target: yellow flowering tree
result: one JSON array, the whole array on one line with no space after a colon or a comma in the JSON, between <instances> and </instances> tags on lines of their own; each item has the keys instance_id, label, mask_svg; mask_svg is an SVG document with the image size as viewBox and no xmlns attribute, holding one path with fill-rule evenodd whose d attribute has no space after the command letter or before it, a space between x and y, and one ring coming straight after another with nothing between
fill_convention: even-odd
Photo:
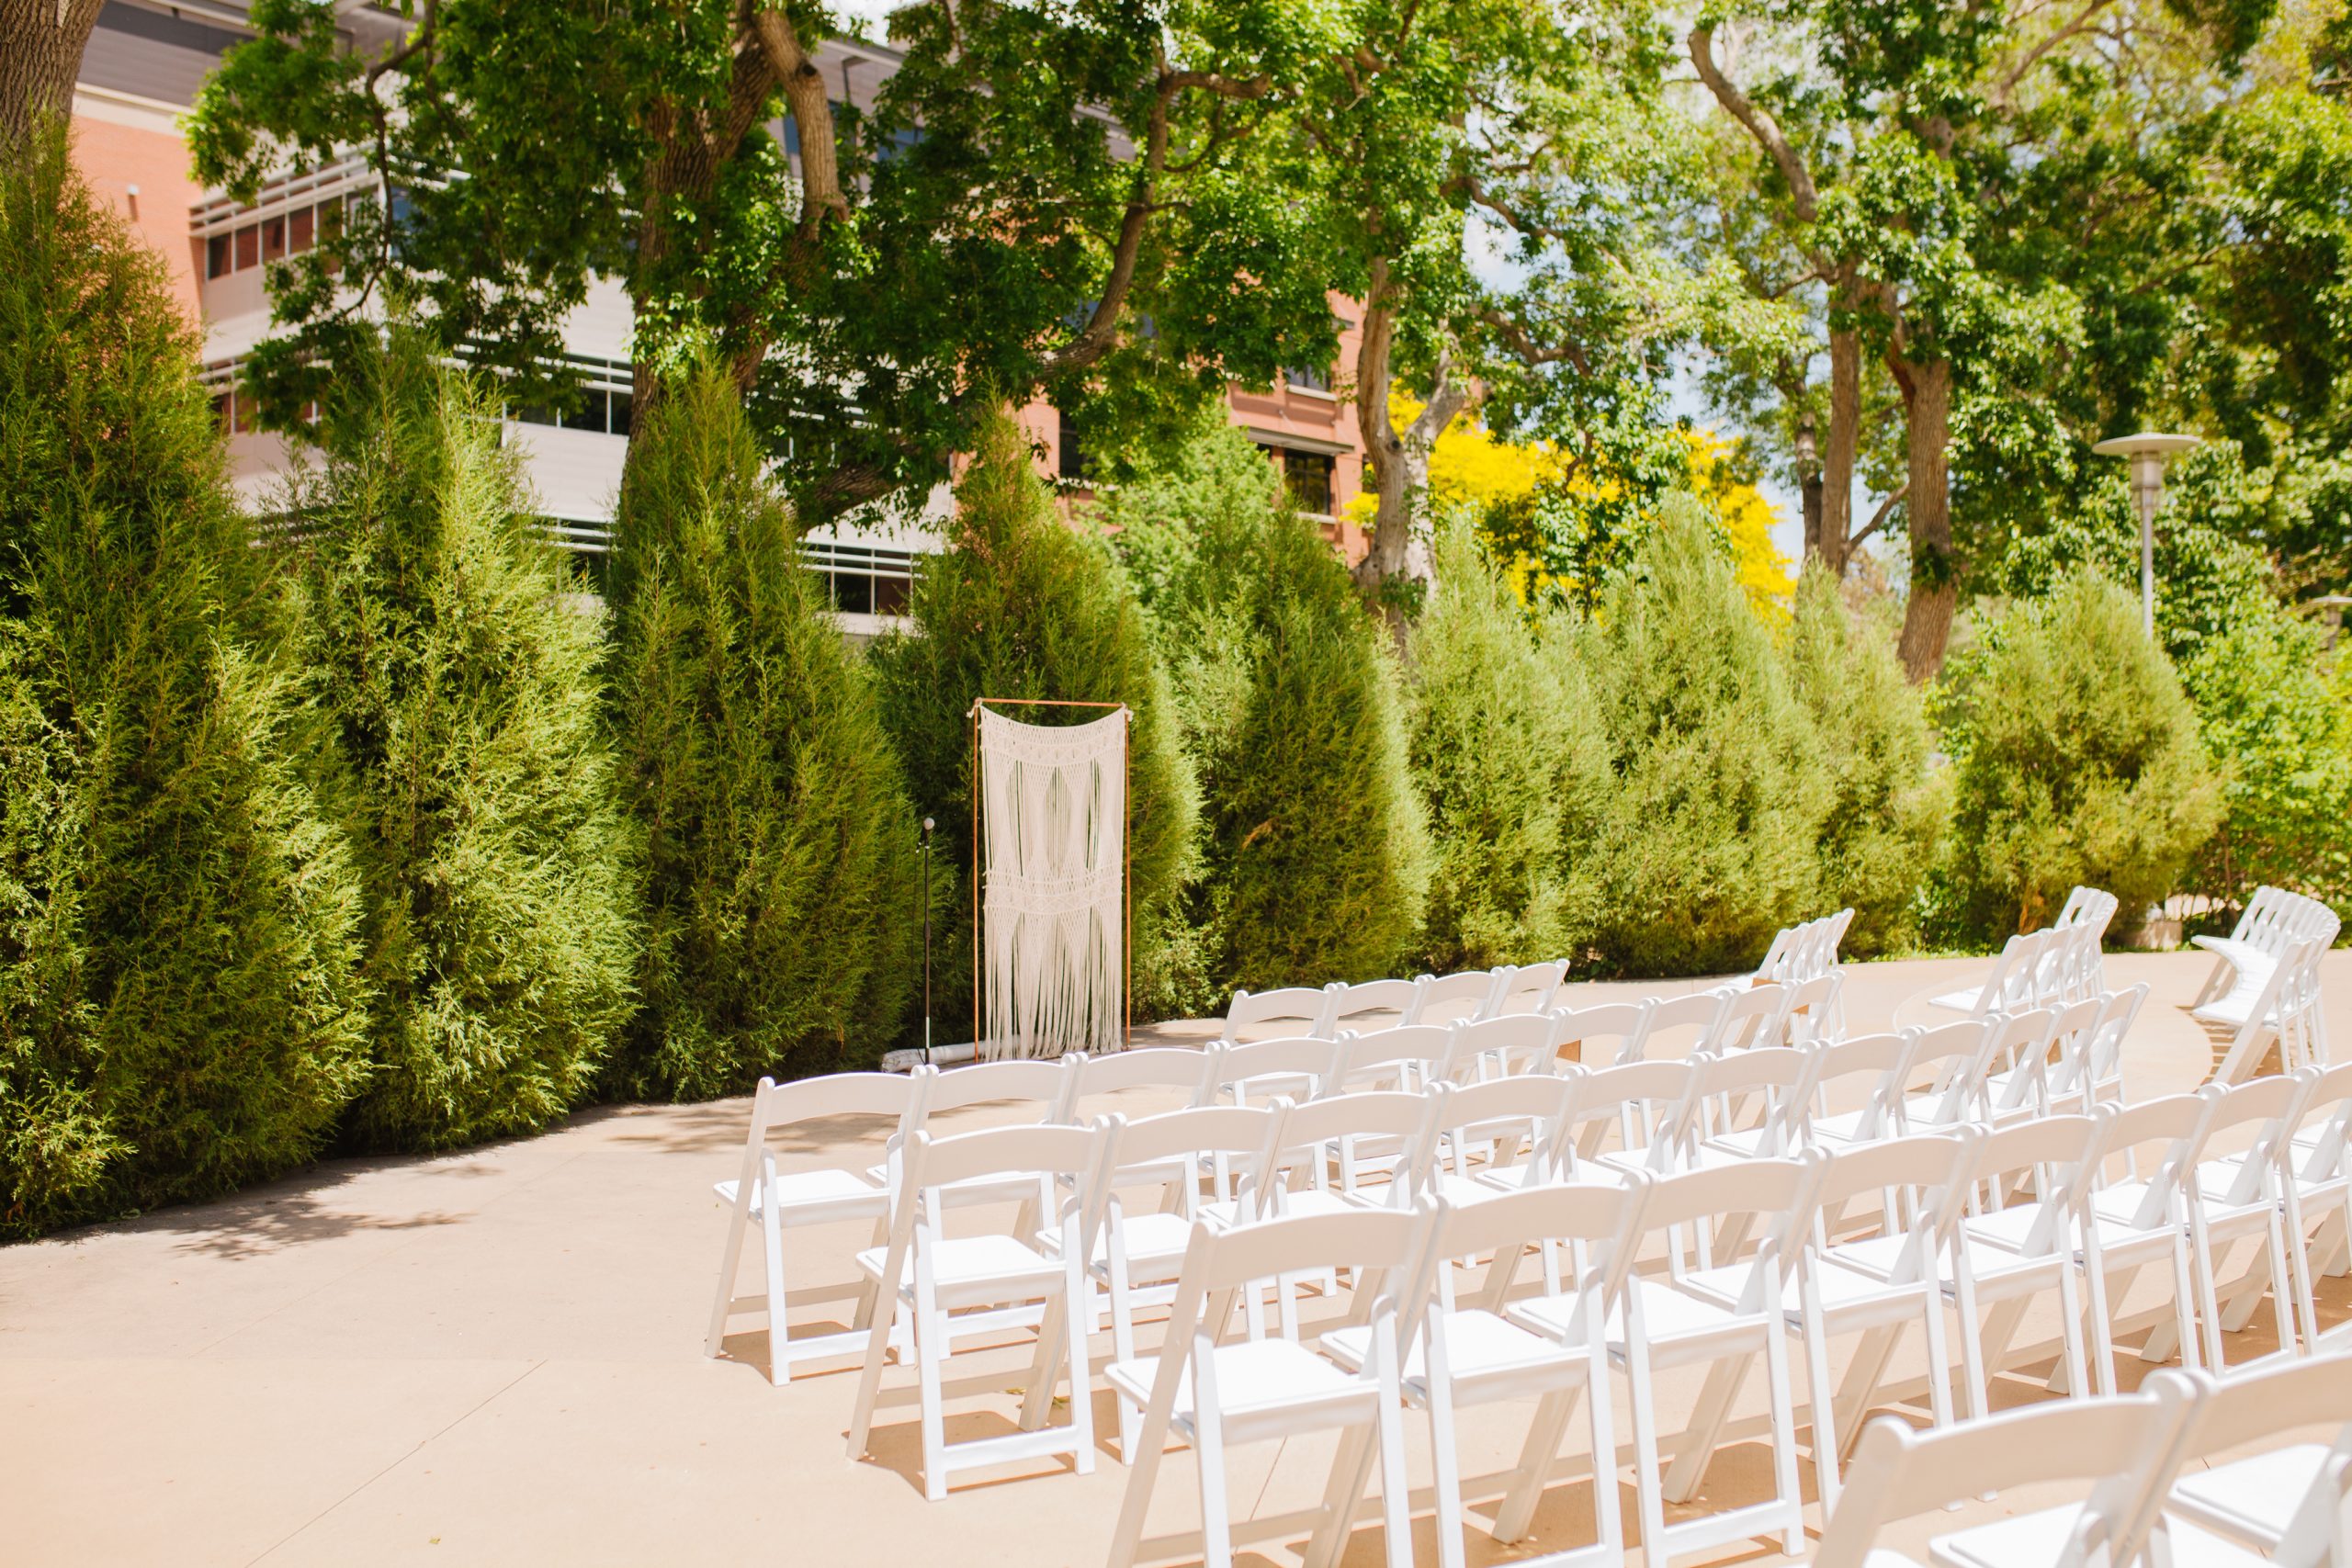
<instances>
[{"instance_id":1,"label":"yellow flowering tree","mask_svg":"<svg viewBox=\"0 0 2352 1568\"><path fill-rule=\"evenodd\" d=\"M1430 511L1437 517L1470 513L1487 548L1524 604L1555 597L1589 609L1655 523L1658 500L1669 491L1688 491L1703 506L1736 564L1739 581L1759 618L1784 623L1794 587L1792 564L1772 540L1773 509L1755 486L1737 474L1730 445L1710 432L1678 426L1650 446L1653 458L1633 473L1544 441L1517 442L1502 437L1466 413L1451 422L1433 445L1430 465ZM1408 423L1421 408L1401 386L1391 393L1392 419ZM1360 494L1349 505L1351 519L1369 523L1372 499Z\"/></svg>"}]
</instances>

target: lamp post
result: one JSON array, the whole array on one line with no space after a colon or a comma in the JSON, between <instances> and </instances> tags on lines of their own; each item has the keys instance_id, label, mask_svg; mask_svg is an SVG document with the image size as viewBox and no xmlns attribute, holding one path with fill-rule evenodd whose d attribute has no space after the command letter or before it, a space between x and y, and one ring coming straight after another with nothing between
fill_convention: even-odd
<instances>
[{"instance_id":1,"label":"lamp post","mask_svg":"<svg viewBox=\"0 0 2352 1568\"><path fill-rule=\"evenodd\" d=\"M2162 502L2164 472L2169 457L2199 445L2199 438L2188 435L2144 432L2098 442L2092 449L2098 455L2130 458L2130 485L2141 528L2141 579L2144 632L2153 637L2154 579L2153 548L2153 520Z\"/></svg>"}]
</instances>

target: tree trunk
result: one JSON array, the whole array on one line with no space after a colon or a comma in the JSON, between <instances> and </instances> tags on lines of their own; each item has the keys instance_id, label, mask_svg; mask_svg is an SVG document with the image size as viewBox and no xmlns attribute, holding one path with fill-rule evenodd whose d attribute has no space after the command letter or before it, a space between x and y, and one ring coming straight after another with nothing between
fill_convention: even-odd
<instances>
[{"instance_id":1,"label":"tree trunk","mask_svg":"<svg viewBox=\"0 0 2352 1568\"><path fill-rule=\"evenodd\" d=\"M1824 490L1814 415L1809 407L1800 413L1793 444L1794 463L1800 490L1803 524L1803 555L1807 558L1823 557L1823 508Z\"/></svg>"},{"instance_id":2,"label":"tree trunk","mask_svg":"<svg viewBox=\"0 0 2352 1568\"><path fill-rule=\"evenodd\" d=\"M101 8L102 0L0 0L0 145L23 142L40 115L53 114L62 120L71 115L73 90L82 56Z\"/></svg>"},{"instance_id":3,"label":"tree trunk","mask_svg":"<svg viewBox=\"0 0 2352 1568\"><path fill-rule=\"evenodd\" d=\"M1355 397L1360 438L1364 448L1366 489L1374 496L1375 511L1366 556L1354 570L1359 587L1374 602L1401 649L1409 618L1435 586L1434 561L1426 517L1430 451L1438 435L1471 400L1471 386L1453 376L1449 360L1442 356L1429 401L1403 433L1394 429L1390 411L1391 355L1396 323L1395 301L1385 260L1374 259L1357 362Z\"/></svg>"},{"instance_id":4,"label":"tree trunk","mask_svg":"<svg viewBox=\"0 0 2352 1568\"><path fill-rule=\"evenodd\" d=\"M1821 476L1822 496L1821 552L1825 564L1841 580L1846 573L1853 547L1852 492L1858 455L1860 412L1860 343L1856 329L1837 330L1834 325L1829 336L1830 364L1830 398L1829 424ZM1833 297L1833 310L1847 303L1841 297Z\"/></svg>"},{"instance_id":5,"label":"tree trunk","mask_svg":"<svg viewBox=\"0 0 2352 1568\"><path fill-rule=\"evenodd\" d=\"M1957 596L1949 503L1948 448L1952 369L1949 360L1905 361L1890 358L1890 366L1903 391L1906 410L1908 473L1905 506L1911 542L1911 586L1898 651L1909 678L1917 684L1934 678L1943 661Z\"/></svg>"}]
</instances>

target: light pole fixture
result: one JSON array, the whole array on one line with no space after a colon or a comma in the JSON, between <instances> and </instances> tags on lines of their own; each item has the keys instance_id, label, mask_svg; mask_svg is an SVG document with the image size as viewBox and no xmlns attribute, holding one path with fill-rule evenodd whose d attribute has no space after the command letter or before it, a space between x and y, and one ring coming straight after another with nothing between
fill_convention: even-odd
<instances>
[{"instance_id":1,"label":"light pole fixture","mask_svg":"<svg viewBox=\"0 0 2352 1568\"><path fill-rule=\"evenodd\" d=\"M2129 457L2131 489L2141 528L2141 580L2144 632L2153 637L2154 581L2153 520L2162 503L2164 473L2169 457L2200 445L2199 438L2189 435L2144 432L2098 442L2092 448L2097 455Z\"/></svg>"}]
</instances>

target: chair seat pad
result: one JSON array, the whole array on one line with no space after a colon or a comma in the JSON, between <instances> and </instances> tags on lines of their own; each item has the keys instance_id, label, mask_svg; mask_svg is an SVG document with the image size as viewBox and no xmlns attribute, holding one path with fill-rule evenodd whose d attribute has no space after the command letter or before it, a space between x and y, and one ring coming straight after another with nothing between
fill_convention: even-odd
<instances>
[{"instance_id":1,"label":"chair seat pad","mask_svg":"<svg viewBox=\"0 0 2352 1568\"><path fill-rule=\"evenodd\" d=\"M1125 1216L1119 1228L1130 1263L1152 1262L1156 1263L1182 1258L1190 1244L1192 1223L1181 1214L1156 1212ZM1110 1239L1107 1229L1095 1242L1093 1261L1106 1265L1110 1256Z\"/></svg>"},{"instance_id":2,"label":"chair seat pad","mask_svg":"<svg viewBox=\"0 0 2352 1568\"><path fill-rule=\"evenodd\" d=\"M2081 1504L2070 1504L2020 1515L1934 1538L1928 1542L1932 1561L1956 1568L2035 1568L2059 1562L2082 1509Z\"/></svg>"},{"instance_id":3,"label":"chair seat pad","mask_svg":"<svg viewBox=\"0 0 2352 1568\"><path fill-rule=\"evenodd\" d=\"M944 1239L932 1248L933 1278L942 1289L997 1280L1029 1280L1057 1275L1059 1266L1028 1245L1010 1235L994 1235ZM879 1280L888 1250L876 1247L859 1251L855 1261L866 1275ZM910 1261L899 1292L911 1299L914 1274Z\"/></svg>"},{"instance_id":4,"label":"chair seat pad","mask_svg":"<svg viewBox=\"0 0 2352 1568\"><path fill-rule=\"evenodd\" d=\"M1449 1365L1455 1378L1470 1378L1556 1365L1582 1349L1565 1347L1555 1337L1539 1335L1482 1309L1460 1309L1432 1314L1431 1328L1443 1337ZM1336 1329L1322 1336L1320 1343L1334 1360L1352 1370L1363 1368L1369 1354L1372 1331L1368 1325ZM1416 1340L1405 1356L1404 1377L1410 1382L1426 1379L1426 1367L1422 1346Z\"/></svg>"},{"instance_id":5,"label":"chair seat pad","mask_svg":"<svg viewBox=\"0 0 2352 1568\"><path fill-rule=\"evenodd\" d=\"M1968 1014L1975 1013L1984 988L1980 985L1931 998L1929 1005L1939 1009Z\"/></svg>"},{"instance_id":6,"label":"chair seat pad","mask_svg":"<svg viewBox=\"0 0 2352 1568\"><path fill-rule=\"evenodd\" d=\"M2018 1201L2001 1210L1988 1213L1965 1220L1962 1228L1972 1243L1981 1242L1991 1247L2014 1253L2024 1250L2035 1226L2043 1217L2042 1205L2030 1201Z\"/></svg>"},{"instance_id":7,"label":"chair seat pad","mask_svg":"<svg viewBox=\"0 0 2352 1568\"><path fill-rule=\"evenodd\" d=\"M888 1190L864 1173L834 1168L780 1174L775 1184L782 1213L797 1208L877 1199L887 1204ZM722 1200L731 1205L737 1199L739 1183L732 1179L714 1183L714 1190ZM755 1185L751 1206L752 1213L763 1213L764 1190Z\"/></svg>"},{"instance_id":8,"label":"chair seat pad","mask_svg":"<svg viewBox=\"0 0 2352 1568\"><path fill-rule=\"evenodd\" d=\"M2285 1533L2301 1502L2319 1475L2329 1450L2319 1443L2301 1443L2207 1469L2184 1472L2172 1491L2177 1506L2191 1518L2202 1517L2275 1539Z\"/></svg>"},{"instance_id":9,"label":"chair seat pad","mask_svg":"<svg viewBox=\"0 0 2352 1568\"><path fill-rule=\"evenodd\" d=\"M1366 1385L1329 1359L1285 1338L1272 1337L1216 1347L1216 1375L1224 1414L1229 1417L1365 1393ZM1105 1373L1112 1383L1138 1405L1148 1405L1159 1367L1159 1357L1140 1357L1113 1363ZM1189 1421L1195 1412L1193 1369L1188 1363L1181 1377L1173 1414L1177 1419Z\"/></svg>"}]
</instances>

